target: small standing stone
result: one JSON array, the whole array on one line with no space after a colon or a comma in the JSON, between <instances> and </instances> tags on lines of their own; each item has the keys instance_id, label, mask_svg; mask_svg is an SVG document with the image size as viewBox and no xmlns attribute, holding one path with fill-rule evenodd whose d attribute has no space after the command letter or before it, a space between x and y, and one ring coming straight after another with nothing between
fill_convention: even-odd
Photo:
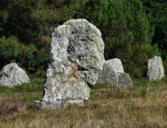
<instances>
[{"instance_id":1,"label":"small standing stone","mask_svg":"<svg viewBox=\"0 0 167 128\"><path fill-rule=\"evenodd\" d=\"M9 64L4 67L3 68L1 72L0 73L0 84L4 86L8 86L11 87L15 85L20 85L24 83L29 83L30 81L29 77L28 76L24 70L19 67L16 63L11 63Z\"/></svg>"},{"instance_id":2,"label":"small standing stone","mask_svg":"<svg viewBox=\"0 0 167 128\"><path fill-rule=\"evenodd\" d=\"M151 81L156 80L161 80L164 76L165 78L163 63L162 65L162 60L160 56L154 56L154 57L148 60L148 66L147 75L149 80Z\"/></svg>"},{"instance_id":3,"label":"small standing stone","mask_svg":"<svg viewBox=\"0 0 167 128\"><path fill-rule=\"evenodd\" d=\"M98 81L97 83L107 84L112 86L123 87L128 87L133 85L131 78L130 78L129 74L125 73L123 67L121 60L117 58L113 58L115 59L106 60L104 63L103 67L103 71L101 72L100 72Z\"/></svg>"}]
</instances>

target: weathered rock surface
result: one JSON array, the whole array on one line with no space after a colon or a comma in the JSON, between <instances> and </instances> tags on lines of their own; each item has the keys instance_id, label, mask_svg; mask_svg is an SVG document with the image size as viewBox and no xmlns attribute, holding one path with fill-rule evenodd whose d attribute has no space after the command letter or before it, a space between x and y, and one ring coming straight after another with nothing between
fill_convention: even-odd
<instances>
[{"instance_id":1,"label":"weathered rock surface","mask_svg":"<svg viewBox=\"0 0 167 128\"><path fill-rule=\"evenodd\" d=\"M164 72L164 68L162 62L162 60L160 56L154 56L154 57L148 60L148 66L147 75L150 81L151 79L151 81L154 80L160 80L165 76Z\"/></svg>"},{"instance_id":2,"label":"weathered rock surface","mask_svg":"<svg viewBox=\"0 0 167 128\"><path fill-rule=\"evenodd\" d=\"M24 83L29 83L30 81L30 80L25 71L19 67L16 63L11 63L9 64L4 67L3 68L1 72L0 73L0 84L4 86L8 86L11 87L15 85L20 85Z\"/></svg>"},{"instance_id":3,"label":"weathered rock surface","mask_svg":"<svg viewBox=\"0 0 167 128\"><path fill-rule=\"evenodd\" d=\"M118 79L117 77L118 81L117 86L120 87L129 87L133 86L133 83L128 73L117 73Z\"/></svg>"},{"instance_id":4,"label":"weathered rock surface","mask_svg":"<svg viewBox=\"0 0 167 128\"><path fill-rule=\"evenodd\" d=\"M86 20L82 19L76 20L70 20L66 22L62 25L57 27L52 35L52 39L50 55L50 61L49 66L47 70L47 78L46 80L43 99L40 101L36 101L37 107L44 109L59 109L63 108L67 106L76 104L82 106L84 102L83 101L89 99L90 90L89 86L94 85L98 79L99 73L102 70L104 61L104 43L101 36L101 32L93 25Z\"/></svg>"},{"instance_id":5,"label":"weathered rock surface","mask_svg":"<svg viewBox=\"0 0 167 128\"><path fill-rule=\"evenodd\" d=\"M107 84L110 85L120 87L128 87L133 85L132 81L129 75L130 74L125 73L123 67L121 60L117 58L113 59L111 59L104 62L103 69L103 70L104 71L100 72L98 81L97 83Z\"/></svg>"},{"instance_id":6,"label":"weathered rock surface","mask_svg":"<svg viewBox=\"0 0 167 128\"><path fill-rule=\"evenodd\" d=\"M107 67L110 67L112 71L113 70L115 73L119 72L120 73L124 73L124 71L122 63L120 59L116 58L112 59L105 61L104 65Z\"/></svg>"}]
</instances>

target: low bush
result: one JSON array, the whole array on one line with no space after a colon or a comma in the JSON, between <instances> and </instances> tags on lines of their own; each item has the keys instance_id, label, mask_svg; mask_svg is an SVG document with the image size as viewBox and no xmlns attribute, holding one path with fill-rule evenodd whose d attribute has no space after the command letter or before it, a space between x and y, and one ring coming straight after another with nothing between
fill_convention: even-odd
<instances>
[{"instance_id":1,"label":"low bush","mask_svg":"<svg viewBox=\"0 0 167 128\"><path fill-rule=\"evenodd\" d=\"M9 63L14 62L18 63L25 68L28 72L33 73L37 71L40 68L44 70L46 70L48 61L49 49L46 51L42 51L38 50L34 44L25 45L21 42L14 36L11 36L7 38L5 37L0 38L0 69L4 66Z\"/></svg>"}]
</instances>

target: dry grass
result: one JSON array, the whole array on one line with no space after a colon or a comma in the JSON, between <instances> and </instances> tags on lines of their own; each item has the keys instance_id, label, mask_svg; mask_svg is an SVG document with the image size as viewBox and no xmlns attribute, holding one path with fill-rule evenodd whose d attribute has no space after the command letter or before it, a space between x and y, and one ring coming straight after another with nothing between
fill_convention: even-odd
<instances>
[{"instance_id":1,"label":"dry grass","mask_svg":"<svg viewBox=\"0 0 167 128\"><path fill-rule=\"evenodd\" d=\"M129 89L121 88L111 88L104 85L98 85L91 90L91 94L89 100L85 102L85 107L79 107L76 106L72 107L68 107L64 109L55 111L42 110L38 110L34 105L33 101L40 98L42 95L42 89L43 81L38 83L36 82L32 83L34 86L28 85L24 85L24 87L19 87L12 89L5 88L1 87L0 94L0 99L4 99L2 97L8 98L12 102L18 102L23 105L19 112L9 115L4 116L0 114L0 128L63 128L167 128L167 80L156 82L150 82L143 80L135 81L135 86ZM29 88L26 87L29 86Z\"/></svg>"},{"instance_id":2,"label":"dry grass","mask_svg":"<svg viewBox=\"0 0 167 128\"><path fill-rule=\"evenodd\" d=\"M1 101L0 102L0 115L14 114L12 113L17 112L19 112L19 106L21 106L17 103L12 103L11 101L7 100L3 100Z\"/></svg>"}]
</instances>

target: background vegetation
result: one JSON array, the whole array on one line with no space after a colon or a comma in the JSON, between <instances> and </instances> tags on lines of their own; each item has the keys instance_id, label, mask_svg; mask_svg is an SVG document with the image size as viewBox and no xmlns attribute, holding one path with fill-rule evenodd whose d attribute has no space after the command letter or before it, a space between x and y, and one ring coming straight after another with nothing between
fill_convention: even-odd
<instances>
[{"instance_id":1,"label":"background vegetation","mask_svg":"<svg viewBox=\"0 0 167 128\"><path fill-rule=\"evenodd\" d=\"M130 73L134 77L138 78L145 76L146 64L147 59L155 55L161 55L164 60L164 65L167 65L167 16L167 0L94 0L82 0L84 1L76 0L0 0L0 64L0 69L6 64L12 62L16 62L30 73L36 73L37 75L41 75L45 72L47 65L50 46L51 38L51 34L55 27L72 18L85 18L97 26L102 32L105 45L105 58L110 59L116 57L121 59L124 65L126 72Z\"/></svg>"},{"instance_id":2,"label":"background vegetation","mask_svg":"<svg viewBox=\"0 0 167 128\"><path fill-rule=\"evenodd\" d=\"M127 128L132 127L153 128L151 127L165 128L167 125L167 108L166 104L167 94L167 79L161 81L153 82L143 79L133 79L134 86L131 88L119 88L109 87L105 85L97 85L92 88L89 100L85 102L85 107L68 107L64 109L55 111L40 110L35 107L34 101L41 99L43 91L44 80L45 72L47 67L51 38L51 34L57 26L70 19L75 18L85 18L95 25L101 30L105 44L105 58L109 59L117 57L121 59L124 65L126 72L130 73L132 77L140 78L145 76L146 66L147 59L155 55L160 55L164 61L165 69L167 69L167 0L0 0L0 69L5 65L11 62L16 62L30 73L31 83L11 88L0 86L0 127L5 128L9 127L16 128L75 128L98 128L113 127L118 128L122 127Z\"/></svg>"}]
</instances>

